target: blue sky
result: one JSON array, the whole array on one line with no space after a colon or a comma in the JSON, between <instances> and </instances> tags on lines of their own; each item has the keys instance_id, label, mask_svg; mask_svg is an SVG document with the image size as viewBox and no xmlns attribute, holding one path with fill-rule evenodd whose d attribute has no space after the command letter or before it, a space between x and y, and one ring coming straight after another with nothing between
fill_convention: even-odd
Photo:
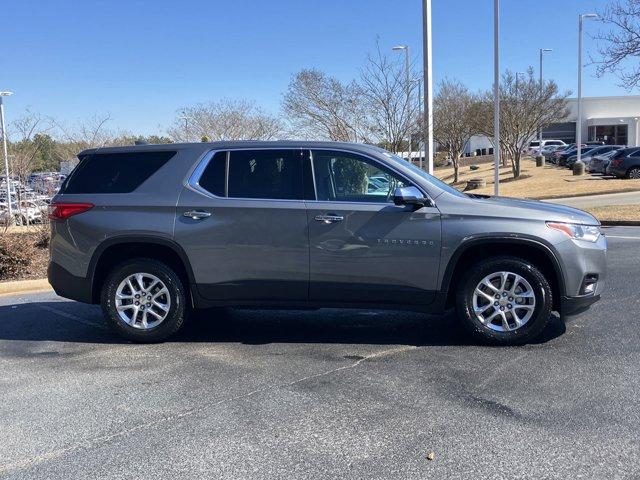
<instances>
[{"instance_id":1,"label":"blue sky","mask_svg":"<svg viewBox=\"0 0 640 480\"><path fill-rule=\"evenodd\" d=\"M71 123L98 113L111 113L111 129L143 134L163 133L180 107L225 97L251 99L275 114L292 74L302 68L316 67L345 81L355 77L378 36L383 49L399 43L409 44L416 60L421 61L421 0L184 0L180 1L156 0L22 0L5 3L0 31L2 50L0 88L16 92L6 103L9 120L29 109ZM501 68L522 71L532 64L537 69L539 47L554 48L545 58L545 76L555 79L562 90L576 90L577 14L603 9L606 0L501 0ZM433 65L435 82L446 76L462 80L473 90L490 87L492 79L492 0L433 0ZM612 76L596 79L591 66L584 71L584 96L625 95ZM596 50L591 40L585 34L585 52ZM595 33L600 24L588 22L585 30Z\"/></svg>"}]
</instances>

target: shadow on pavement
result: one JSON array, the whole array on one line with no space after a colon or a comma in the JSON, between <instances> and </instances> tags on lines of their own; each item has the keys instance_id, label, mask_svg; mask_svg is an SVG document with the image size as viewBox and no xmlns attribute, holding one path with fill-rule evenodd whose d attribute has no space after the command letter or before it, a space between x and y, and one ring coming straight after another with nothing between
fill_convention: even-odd
<instances>
[{"instance_id":1,"label":"shadow on pavement","mask_svg":"<svg viewBox=\"0 0 640 480\"><path fill-rule=\"evenodd\" d=\"M325 309L308 311L286 310L213 309L198 312L191 317L185 328L167 342L171 343L188 342L227 342L259 345L273 343L383 344L425 346L452 345L475 345L474 341L462 332L453 313L437 316L411 312L370 310ZM35 302L12 306L0 306L0 340L49 341L117 344L126 342L111 332L104 323L99 307L70 302ZM534 343L545 343L565 333L565 323L554 317L545 331Z\"/></svg>"}]
</instances>

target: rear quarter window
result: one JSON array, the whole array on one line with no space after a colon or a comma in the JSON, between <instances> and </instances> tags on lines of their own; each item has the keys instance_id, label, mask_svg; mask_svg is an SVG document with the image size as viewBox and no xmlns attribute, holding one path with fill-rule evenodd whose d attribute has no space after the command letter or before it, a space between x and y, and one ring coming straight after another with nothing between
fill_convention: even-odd
<instances>
[{"instance_id":1,"label":"rear quarter window","mask_svg":"<svg viewBox=\"0 0 640 480\"><path fill-rule=\"evenodd\" d=\"M67 179L61 189L61 193L72 194L107 193L130 193L136 189L175 155L176 151L155 151L149 152L97 153L87 155L80 158L80 162Z\"/></svg>"}]
</instances>

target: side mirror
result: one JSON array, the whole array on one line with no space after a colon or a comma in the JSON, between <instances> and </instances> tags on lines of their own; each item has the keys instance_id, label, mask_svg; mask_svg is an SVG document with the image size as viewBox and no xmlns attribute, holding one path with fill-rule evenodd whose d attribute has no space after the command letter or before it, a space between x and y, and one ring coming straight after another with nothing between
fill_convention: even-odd
<instances>
[{"instance_id":1,"label":"side mirror","mask_svg":"<svg viewBox=\"0 0 640 480\"><path fill-rule=\"evenodd\" d=\"M393 200L395 205L411 205L418 208L425 206L432 206L430 199L426 198L419 189L413 186L408 187L398 187L394 192Z\"/></svg>"}]
</instances>

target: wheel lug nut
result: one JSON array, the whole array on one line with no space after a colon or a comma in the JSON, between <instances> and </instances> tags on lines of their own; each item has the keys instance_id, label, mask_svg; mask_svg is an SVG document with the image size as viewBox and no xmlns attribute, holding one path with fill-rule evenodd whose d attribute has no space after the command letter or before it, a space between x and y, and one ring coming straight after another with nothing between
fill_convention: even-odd
<instances>
[{"instance_id":1,"label":"wheel lug nut","mask_svg":"<svg viewBox=\"0 0 640 480\"><path fill-rule=\"evenodd\" d=\"M135 304L137 307L139 304L139 302L136 301Z\"/></svg>"},{"instance_id":2,"label":"wheel lug nut","mask_svg":"<svg viewBox=\"0 0 640 480\"><path fill-rule=\"evenodd\" d=\"M509 301L513 301L513 297L509 297Z\"/></svg>"},{"instance_id":3,"label":"wheel lug nut","mask_svg":"<svg viewBox=\"0 0 640 480\"><path fill-rule=\"evenodd\" d=\"M500 308L501 311L504 311L505 309L504 305L503 307L502 305Z\"/></svg>"},{"instance_id":4,"label":"wheel lug nut","mask_svg":"<svg viewBox=\"0 0 640 480\"><path fill-rule=\"evenodd\" d=\"M506 291L505 293L504 291L502 294L503 297L506 297L507 295Z\"/></svg>"},{"instance_id":5,"label":"wheel lug nut","mask_svg":"<svg viewBox=\"0 0 640 480\"><path fill-rule=\"evenodd\" d=\"M146 307L147 305L147 307L151 307L151 303L147 303Z\"/></svg>"},{"instance_id":6,"label":"wheel lug nut","mask_svg":"<svg viewBox=\"0 0 640 480\"><path fill-rule=\"evenodd\" d=\"M140 296L141 295L137 294L135 296L136 299L140 298Z\"/></svg>"},{"instance_id":7,"label":"wheel lug nut","mask_svg":"<svg viewBox=\"0 0 640 480\"><path fill-rule=\"evenodd\" d=\"M496 301L495 303L494 301L494 306L498 306L499 304L500 303Z\"/></svg>"},{"instance_id":8,"label":"wheel lug nut","mask_svg":"<svg viewBox=\"0 0 640 480\"><path fill-rule=\"evenodd\" d=\"M509 309L513 308L512 304L508 304L507 306Z\"/></svg>"},{"instance_id":9,"label":"wheel lug nut","mask_svg":"<svg viewBox=\"0 0 640 480\"><path fill-rule=\"evenodd\" d=\"M495 296L496 299L499 299L500 297L499 293L498 295L497 293Z\"/></svg>"}]
</instances>

